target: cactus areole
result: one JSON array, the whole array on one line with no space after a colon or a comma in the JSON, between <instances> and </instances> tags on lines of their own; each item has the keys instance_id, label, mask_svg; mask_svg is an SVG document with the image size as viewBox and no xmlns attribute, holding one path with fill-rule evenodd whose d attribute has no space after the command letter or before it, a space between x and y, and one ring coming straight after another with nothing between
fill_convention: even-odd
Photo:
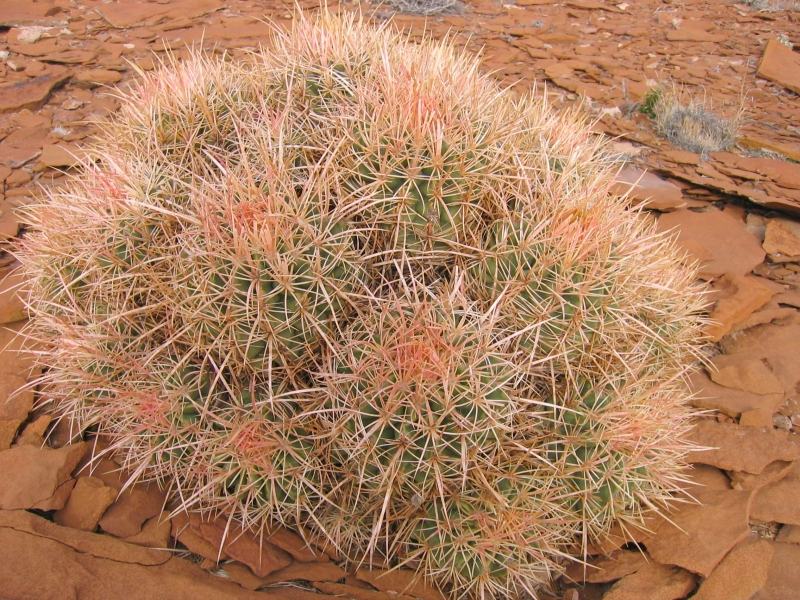
<instances>
[{"instance_id":1,"label":"cactus areole","mask_svg":"<svg viewBox=\"0 0 800 600\"><path fill-rule=\"evenodd\" d=\"M608 191L616 171L603 142L576 113L556 113L534 97L513 100L479 70L477 60L441 42L413 43L390 28L325 15L297 18L290 32L276 33L268 48L236 61L199 54L139 77L80 173L29 211L31 227L16 250L29 281L30 336L42 354L41 402L70 423L75 436L103 434L126 469L167 486L183 508L225 512L252 528L282 523L346 561L379 560L416 571L451 598L490 599L531 593L562 569L568 553L579 554L618 524L636 524L645 510L666 510L690 447L683 439L690 419L682 379L700 352L701 298L673 243Z\"/></svg>"}]
</instances>

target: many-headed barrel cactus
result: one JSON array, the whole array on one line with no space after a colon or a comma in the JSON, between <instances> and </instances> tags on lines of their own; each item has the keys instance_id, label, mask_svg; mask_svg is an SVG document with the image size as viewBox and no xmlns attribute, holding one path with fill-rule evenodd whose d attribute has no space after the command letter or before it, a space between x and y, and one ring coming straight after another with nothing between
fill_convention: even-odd
<instances>
[{"instance_id":1,"label":"many-headed barrel cactus","mask_svg":"<svg viewBox=\"0 0 800 600\"><path fill-rule=\"evenodd\" d=\"M698 353L701 301L671 244L608 192L614 169L599 141L575 115L557 115L533 98L511 101L468 57L443 44L412 44L384 29L326 16L298 20L290 33L277 33L270 48L238 62L199 56L145 75L109 123L95 162L30 214L32 225L18 250L30 283L31 336L42 343L44 400L83 432L90 428L111 438L113 450L141 475L170 483L185 506L230 511L250 526L279 521L355 560L377 553L390 562L412 567L454 597L489 598L530 590L556 570L564 553L601 536L619 519L631 521L668 500L688 446L680 439L688 424L680 378Z\"/></svg>"}]
</instances>

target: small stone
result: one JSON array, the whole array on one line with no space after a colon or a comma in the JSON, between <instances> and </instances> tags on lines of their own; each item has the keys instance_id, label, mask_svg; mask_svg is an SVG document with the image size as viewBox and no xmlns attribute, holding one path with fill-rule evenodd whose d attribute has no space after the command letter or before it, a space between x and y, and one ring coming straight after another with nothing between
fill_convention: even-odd
<instances>
[{"instance_id":1,"label":"small stone","mask_svg":"<svg viewBox=\"0 0 800 600\"><path fill-rule=\"evenodd\" d=\"M90 69L77 72L75 79L76 84L79 88L90 89L95 87L112 85L121 81L122 77L121 73L115 71L103 69Z\"/></svg>"},{"instance_id":2,"label":"small stone","mask_svg":"<svg viewBox=\"0 0 800 600\"><path fill-rule=\"evenodd\" d=\"M655 532L652 539L647 543L648 552L657 561L663 564L676 565L707 578L731 548L749 536L748 513L752 492L731 490L703 490L693 494L700 504L683 504L668 515L669 520L664 522Z\"/></svg>"},{"instance_id":3,"label":"small stone","mask_svg":"<svg viewBox=\"0 0 800 600\"><path fill-rule=\"evenodd\" d=\"M748 600L765 585L773 555L773 544L766 540L759 540L747 539L735 547L701 585L697 593L693 596L691 600Z\"/></svg>"},{"instance_id":4,"label":"small stone","mask_svg":"<svg viewBox=\"0 0 800 600\"><path fill-rule=\"evenodd\" d=\"M733 489L744 490L754 490L783 479L791 471L793 463L785 461L775 461L766 466L761 473L755 475L750 473L730 471L729 474Z\"/></svg>"},{"instance_id":5,"label":"small stone","mask_svg":"<svg viewBox=\"0 0 800 600\"><path fill-rule=\"evenodd\" d=\"M747 231L744 223L733 218L722 211L713 208L703 212L694 212L687 209L681 209L660 215L658 219L658 231L677 231L678 245L687 240L691 240L704 246L713 255L713 259L702 264L700 268L700 278L711 279L727 274L747 275L754 267L763 262L765 254L758 239Z\"/></svg>"},{"instance_id":6,"label":"small stone","mask_svg":"<svg viewBox=\"0 0 800 600\"><path fill-rule=\"evenodd\" d=\"M57 524L85 531L94 531L105 510L113 503L117 496L117 491L113 488L104 485L101 479L91 477L79 477L64 508L55 513L54 520Z\"/></svg>"},{"instance_id":7,"label":"small stone","mask_svg":"<svg viewBox=\"0 0 800 600\"><path fill-rule=\"evenodd\" d=\"M778 41L773 39L768 41L760 64L757 71L757 76L777 83L796 93L800 94L800 56Z\"/></svg>"},{"instance_id":8,"label":"small stone","mask_svg":"<svg viewBox=\"0 0 800 600\"><path fill-rule=\"evenodd\" d=\"M742 471L753 474L760 474L767 465L775 461L794 461L800 458L800 448L792 435L773 430L765 430L715 422L704 418L690 432L687 439L702 447L711 448L691 452L687 457L690 462L708 464L727 471Z\"/></svg>"},{"instance_id":9,"label":"small stone","mask_svg":"<svg viewBox=\"0 0 800 600\"><path fill-rule=\"evenodd\" d=\"M646 564L634 573L625 577L613 585L609 591L603 596L603 600L677 600L686 597L694 588L696 584L695 576L682 568L650 562Z\"/></svg>"},{"instance_id":10,"label":"small stone","mask_svg":"<svg viewBox=\"0 0 800 600\"><path fill-rule=\"evenodd\" d=\"M773 255L784 255L792 257L800 256L800 223L783 219L770 219L767 223L763 247L766 253Z\"/></svg>"},{"instance_id":11,"label":"small stone","mask_svg":"<svg viewBox=\"0 0 800 600\"><path fill-rule=\"evenodd\" d=\"M8 510L32 508L52 498L60 486L70 480L70 475L86 450L85 442L71 445L55 450L47 447L39 448L30 445L18 446L0 452L0 491L0 509Z\"/></svg>"},{"instance_id":12,"label":"small stone","mask_svg":"<svg viewBox=\"0 0 800 600\"><path fill-rule=\"evenodd\" d=\"M800 488L800 461L795 461L792 468L784 478L760 488L755 495L750 515L752 520L768 522L776 522L800 526Z\"/></svg>"}]
</instances>

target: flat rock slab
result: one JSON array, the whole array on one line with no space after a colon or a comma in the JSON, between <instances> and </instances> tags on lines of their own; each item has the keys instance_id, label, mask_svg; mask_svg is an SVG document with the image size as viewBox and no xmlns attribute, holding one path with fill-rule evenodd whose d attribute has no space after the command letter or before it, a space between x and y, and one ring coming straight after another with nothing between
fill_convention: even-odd
<instances>
[{"instance_id":1,"label":"flat rock slab","mask_svg":"<svg viewBox=\"0 0 800 600\"><path fill-rule=\"evenodd\" d=\"M634 204L644 204L646 208L662 211L669 211L685 207L687 203L683 198L681 189L674 184L663 179L652 173L631 167L625 167L619 171L612 187L612 193L623 195L627 194Z\"/></svg>"},{"instance_id":2,"label":"flat rock slab","mask_svg":"<svg viewBox=\"0 0 800 600\"><path fill-rule=\"evenodd\" d=\"M225 5L218 0L185 0L177 2L171 2L167 4L157 4L141 2L137 3L132 2L107 4L97 8L97 12L111 25L116 28L126 28L138 26L148 23L154 23L167 18L175 18L192 19L222 9Z\"/></svg>"},{"instance_id":3,"label":"flat rock slab","mask_svg":"<svg viewBox=\"0 0 800 600\"><path fill-rule=\"evenodd\" d=\"M49 97L52 90L67 81L72 76L69 71L62 70L57 73L50 73L24 81L0 85L0 114L26 109L35 109L44 105Z\"/></svg>"},{"instance_id":4,"label":"flat rock slab","mask_svg":"<svg viewBox=\"0 0 800 600\"><path fill-rule=\"evenodd\" d=\"M762 487L756 492L751 510L751 520L766 522L775 522L800 526L800 461L795 461L791 469L783 478Z\"/></svg>"},{"instance_id":5,"label":"flat rock slab","mask_svg":"<svg viewBox=\"0 0 800 600\"><path fill-rule=\"evenodd\" d=\"M705 419L699 422L686 438L701 446L711 449L690 452L687 458L690 462L712 465L727 471L742 471L754 474L760 474L767 465L775 461L793 461L800 458L800 446L793 435L780 431L738 426Z\"/></svg>"},{"instance_id":6,"label":"flat rock slab","mask_svg":"<svg viewBox=\"0 0 800 600\"><path fill-rule=\"evenodd\" d=\"M11 510L39 507L55 495L58 488L69 481L71 473L85 452L85 443L76 444L57 449L47 447L41 448L31 445L19 446L0 452L0 509Z\"/></svg>"},{"instance_id":7,"label":"flat rock slab","mask_svg":"<svg viewBox=\"0 0 800 600\"><path fill-rule=\"evenodd\" d=\"M784 256L793 258L800 257L800 223L783 219L772 219L767 222L765 233L765 239L762 246L769 255Z\"/></svg>"},{"instance_id":8,"label":"flat rock slab","mask_svg":"<svg viewBox=\"0 0 800 600\"><path fill-rule=\"evenodd\" d=\"M587 564L575 563L570 564L566 571L566 577L575 582L604 583L613 581L634 573L646 564L648 559L642 552L631 550L625 550L619 549L606 556L597 557L589 560Z\"/></svg>"},{"instance_id":9,"label":"flat rock slab","mask_svg":"<svg viewBox=\"0 0 800 600\"><path fill-rule=\"evenodd\" d=\"M0 27L19 27L29 25L49 26L66 25L68 13L54 10L54 5L50 3L41 3L30 0L13 0L0 4Z\"/></svg>"},{"instance_id":10,"label":"flat rock slab","mask_svg":"<svg viewBox=\"0 0 800 600\"><path fill-rule=\"evenodd\" d=\"M749 599L751 600L797 600L800 596L800 553L800 545L788 543L770 542L773 548L773 555L767 576L767 580L763 588Z\"/></svg>"},{"instance_id":11,"label":"flat rock slab","mask_svg":"<svg viewBox=\"0 0 800 600\"><path fill-rule=\"evenodd\" d=\"M0 519L0 585L4 597L16 599L59 600L65 598L79 598L83 600L107 600L111 598L123 598L127 600L150 600L157 598L219 600L257 600L265 596L244 589L232 582L209 574L197 565L167 553L138 547L106 536L73 530L50 523L51 529L43 534L42 525L32 525L29 530L9 524L9 519L23 521L17 516L11 517L3 510ZM130 552L136 552L139 556L154 554L159 556L160 563L152 563L147 566L126 558ZM80 550L62 542L59 537L74 535L88 536ZM280 591L276 590L273 598L282 598ZM104 545L100 551L96 550L95 542ZM30 514L31 519L45 520Z\"/></svg>"},{"instance_id":12,"label":"flat rock slab","mask_svg":"<svg viewBox=\"0 0 800 600\"><path fill-rule=\"evenodd\" d=\"M778 41L773 39L768 41L761 62L757 71L757 76L774 82L800 94L800 55Z\"/></svg>"},{"instance_id":13,"label":"flat rock slab","mask_svg":"<svg viewBox=\"0 0 800 600\"><path fill-rule=\"evenodd\" d=\"M657 561L663 564L679 566L707 578L729 551L750 534L748 518L752 492L731 490L704 490L693 494L700 504L686 504L669 514L669 520L661 525L647 544L648 553Z\"/></svg>"},{"instance_id":14,"label":"flat rock slab","mask_svg":"<svg viewBox=\"0 0 800 600\"><path fill-rule=\"evenodd\" d=\"M424 600L445 600L445 596L437 589L427 583L414 571L406 569L391 570L379 569L371 569L367 567L361 567L356 572L356 576L359 580L364 581L375 587L380 591L407 595Z\"/></svg>"},{"instance_id":15,"label":"flat rock slab","mask_svg":"<svg viewBox=\"0 0 800 600\"><path fill-rule=\"evenodd\" d=\"M721 344L726 354L744 353L748 352L761 359L765 359L773 373L787 391L792 392L800 381L800 331L800 324L789 324L783 325L765 324L750 328L746 331L722 340Z\"/></svg>"},{"instance_id":16,"label":"flat rock slab","mask_svg":"<svg viewBox=\"0 0 800 600\"><path fill-rule=\"evenodd\" d=\"M603 600L677 600L686 597L694 588L696 584L695 576L682 568L659 564L651 561L632 574L625 577L619 581L603 596Z\"/></svg>"},{"instance_id":17,"label":"flat rock slab","mask_svg":"<svg viewBox=\"0 0 800 600\"><path fill-rule=\"evenodd\" d=\"M710 209L704 212L695 212L685 208L660 215L658 222L658 231L677 231L679 245L687 241L703 246L713 258L702 263L700 269L700 276L709 279L721 276L726 273L745 275L763 261L766 255L758 238L747 231L744 223L717 209Z\"/></svg>"},{"instance_id":18,"label":"flat rock slab","mask_svg":"<svg viewBox=\"0 0 800 600\"><path fill-rule=\"evenodd\" d=\"M774 545L771 541L748 538L733 549L702 584L691 600L748 600L766 584L769 570L774 554Z\"/></svg>"},{"instance_id":19,"label":"flat rock slab","mask_svg":"<svg viewBox=\"0 0 800 600\"><path fill-rule=\"evenodd\" d=\"M133 563L145 566L161 565L171 558L170 553L140 547L135 545L124 543L108 535L102 535L60 526L34 514L24 511L13 511L1 510L0 515L0 528L6 528L53 540L78 552L89 554L101 558L105 558L118 562Z\"/></svg>"}]
</instances>

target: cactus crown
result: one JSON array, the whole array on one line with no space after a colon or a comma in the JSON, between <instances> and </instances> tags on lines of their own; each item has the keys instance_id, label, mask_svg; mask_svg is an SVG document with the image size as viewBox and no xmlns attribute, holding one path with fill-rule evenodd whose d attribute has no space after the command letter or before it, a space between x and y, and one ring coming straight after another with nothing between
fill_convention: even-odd
<instances>
[{"instance_id":1,"label":"cactus crown","mask_svg":"<svg viewBox=\"0 0 800 600\"><path fill-rule=\"evenodd\" d=\"M306 532L354 560L376 553L395 564L411 565L455 597L487 598L532 591L554 571L568 548L602 536L617 520L638 520L643 509L668 502L688 447L681 439L689 421L679 380L698 353L700 299L671 242L608 193L614 166L577 114L556 114L531 96L512 102L469 58L443 43L412 44L387 28L372 28L354 17L301 17L267 49L236 63L199 54L143 77L108 124L96 157L70 185L30 211L32 227L17 252L30 279L31 336L42 343L44 400L73 421L77 434L94 426L138 475L170 483L184 505L232 512L249 526L276 520Z\"/></svg>"}]
</instances>

